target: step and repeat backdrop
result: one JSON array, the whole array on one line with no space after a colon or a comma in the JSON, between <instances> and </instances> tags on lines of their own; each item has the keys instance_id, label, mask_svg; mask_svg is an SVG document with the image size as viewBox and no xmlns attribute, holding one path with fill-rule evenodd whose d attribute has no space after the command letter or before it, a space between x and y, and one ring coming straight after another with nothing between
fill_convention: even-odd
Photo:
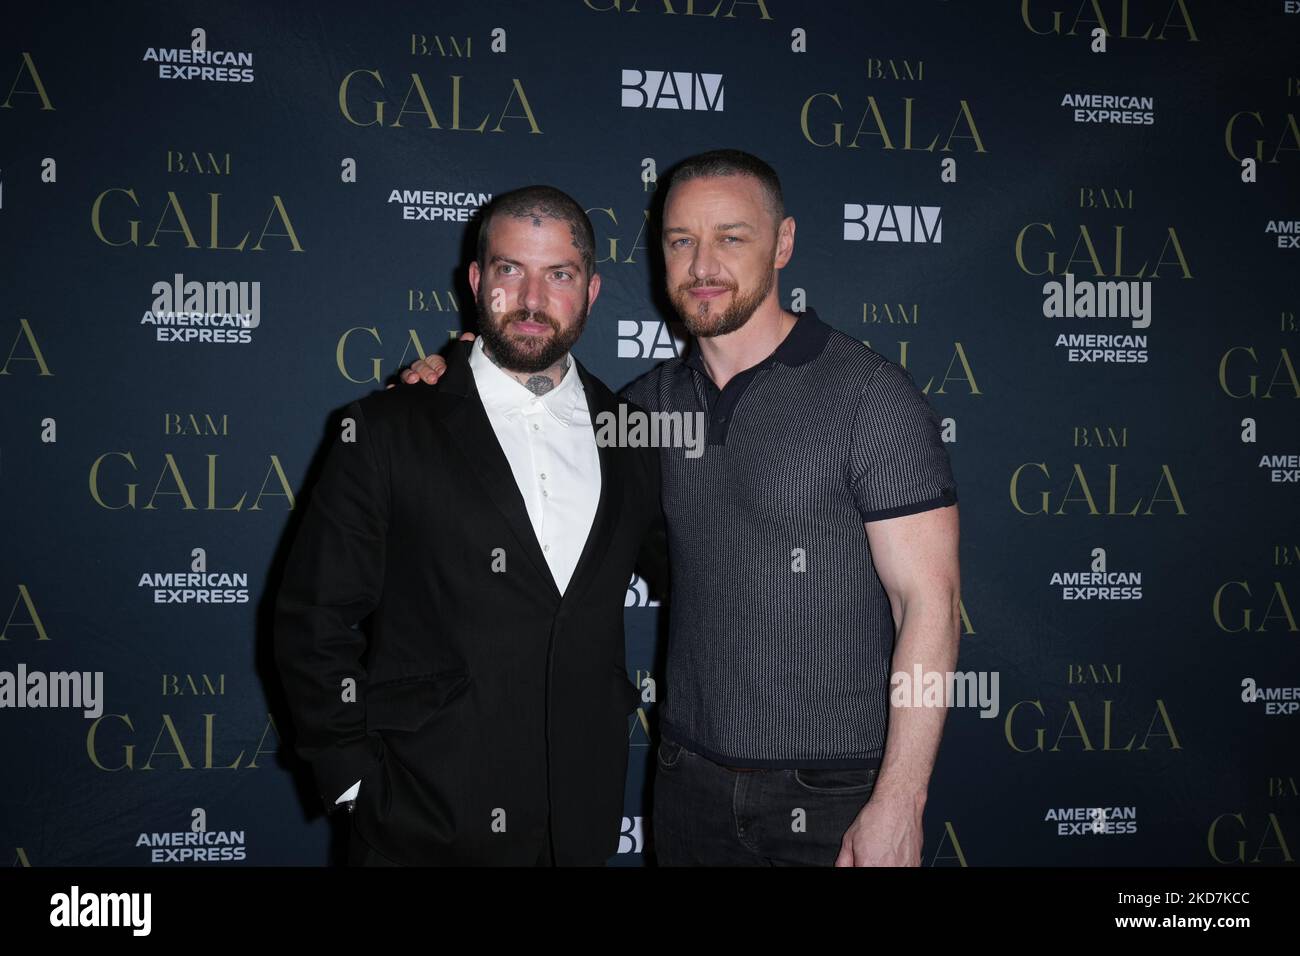
<instances>
[{"instance_id":1,"label":"step and repeat backdrop","mask_svg":"<svg viewBox=\"0 0 1300 956\"><path fill-rule=\"evenodd\" d=\"M0 854L12 865L320 865L341 860L342 844L297 756L271 649L270 612L297 510L342 407L476 324L466 278L479 208L495 194L530 183L552 183L581 201L595 226L603 290L575 354L616 390L688 345L662 302L653 206L662 173L686 155L726 145L754 152L777 168L797 229L795 257L779 278L782 305L817 315L908 369L941 418L958 483L962 521L962 670L984 676L982 700L950 712L926 810L924 865L1293 865L1300 850L1300 318L1300 2L1182 0L819 2L786 0L440 0L436 2L30 4L9 12L0 42L0 767ZM648 808L666 615L637 578L627 590L627 670L644 697L628 728L631 762L617 865L654 859Z\"/></svg>"}]
</instances>

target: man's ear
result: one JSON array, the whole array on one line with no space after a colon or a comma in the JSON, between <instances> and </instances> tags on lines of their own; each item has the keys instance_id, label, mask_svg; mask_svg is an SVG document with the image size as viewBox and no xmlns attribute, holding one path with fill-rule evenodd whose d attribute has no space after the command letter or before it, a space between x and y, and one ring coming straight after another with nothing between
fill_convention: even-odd
<instances>
[{"instance_id":1,"label":"man's ear","mask_svg":"<svg viewBox=\"0 0 1300 956\"><path fill-rule=\"evenodd\" d=\"M468 271L468 280L471 287L474 298L478 299L478 292L481 279L481 271L477 261L473 261L469 264Z\"/></svg>"},{"instance_id":2,"label":"man's ear","mask_svg":"<svg viewBox=\"0 0 1300 956\"><path fill-rule=\"evenodd\" d=\"M774 261L774 268L781 269L786 265L792 256L794 248L794 241L796 224L794 218L787 216L779 226Z\"/></svg>"},{"instance_id":3,"label":"man's ear","mask_svg":"<svg viewBox=\"0 0 1300 956\"><path fill-rule=\"evenodd\" d=\"M594 305L601 287L601 278L599 273L593 273L588 282L588 310Z\"/></svg>"}]
</instances>

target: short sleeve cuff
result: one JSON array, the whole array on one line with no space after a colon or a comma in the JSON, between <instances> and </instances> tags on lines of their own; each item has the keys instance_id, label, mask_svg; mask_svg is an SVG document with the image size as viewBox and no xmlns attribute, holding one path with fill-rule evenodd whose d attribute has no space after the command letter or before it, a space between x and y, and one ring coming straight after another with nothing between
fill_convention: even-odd
<instances>
[{"instance_id":1,"label":"short sleeve cuff","mask_svg":"<svg viewBox=\"0 0 1300 956\"><path fill-rule=\"evenodd\" d=\"M948 488L943 490L939 496L912 503L861 513L862 518L865 523L905 516L952 505L958 502L956 488Z\"/></svg>"}]
</instances>

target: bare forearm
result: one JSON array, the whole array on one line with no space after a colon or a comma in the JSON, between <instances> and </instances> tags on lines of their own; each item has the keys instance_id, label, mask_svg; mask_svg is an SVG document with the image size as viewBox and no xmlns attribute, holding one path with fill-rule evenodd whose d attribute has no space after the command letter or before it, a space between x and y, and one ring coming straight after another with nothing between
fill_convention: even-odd
<instances>
[{"instance_id":1,"label":"bare forearm","mask_svg":"<svg viewBox=\"0 0 1300 956\"><path fill-rule=\"evenodd\" d=\"M947 706L919 706L910 691L901 703L896 703L892 692L886 748L872 799L896 800L915 807L918 811L923 808L947 713ZM947 688L946 676L956 665L960 636L958 593L955 587L913 601L902 610L892 663L892 674L905 674L908 688L913 684L918 669L923 678L932 673L940 674ZM925 686L916 689L918 696Z\"/></svg>"}]
</instances>

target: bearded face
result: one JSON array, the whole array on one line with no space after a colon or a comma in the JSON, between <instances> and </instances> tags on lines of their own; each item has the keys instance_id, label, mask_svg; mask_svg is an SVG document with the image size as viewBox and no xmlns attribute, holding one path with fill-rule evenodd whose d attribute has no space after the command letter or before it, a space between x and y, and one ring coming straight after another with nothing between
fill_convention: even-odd
<instances>
[{"instance_id":1,"label":"bearded face","mask_svg":"<svg viewBox=\"0 0 1300 956\"><path fill-rule=\"evenodd\" d=\"M735 281L718 279L690 279L669 292L676 310L691 334L697 337L709 337L728 334L742 327L771 292L777 272L773 269L760 274L757 285L747 290L741 290Z\"/></svg>"},{"instance_id":2,"label":"bearded face","mask_svg":"<svg viewBox=\"0 0 1300 956\"><path fill-rule=\"evenodd\" d=\"M599 276L585 276L581 256L568 223L539 213L522 216L500 215L491 221L482 267L476 262L470 264L470 282L474 290L485 347L497 363L509 370L524 373L542 372L556 364L581 336L591 304L599 290Z\"/></svg>"},{"instance_id":3,"label":"bearded face","mask_svg":"<svg viewBox=\"0 0 1300 956\"><path fill-rule=\"evenodd\" d=\"M761 185L754 177L739 175L694 178L672 186L665 204L663 241L667 293L688 330L697 337L705 338L729 334L743 327L773 293L778 269L777 248L780 225L767 201Z\"/></svg>"},{"instance_id":4,"label":"bearded face","mask_svg":"<svg viewBox=\"0 0 1300 956\"><path fill-rule=\"evenodd\" d=\"M519 308L503 313L492 313L485 283L481 284L478 299L481 332L485 345L500 365L515 372L540 372L549 368L571 349L584 329L588 311L587 298L583 296L578 312L564 325L548 312Z\"/></svg>"}]
</instances>

